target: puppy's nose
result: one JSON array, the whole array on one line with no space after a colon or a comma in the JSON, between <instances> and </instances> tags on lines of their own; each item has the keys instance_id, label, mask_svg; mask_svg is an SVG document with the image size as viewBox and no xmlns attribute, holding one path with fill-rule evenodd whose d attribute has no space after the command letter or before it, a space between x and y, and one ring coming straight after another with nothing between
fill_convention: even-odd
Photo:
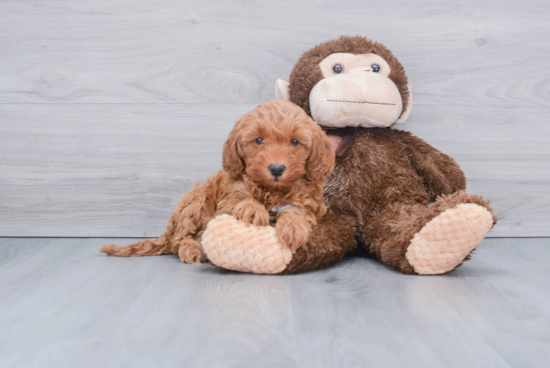
<instances>
[{"instance_id":1,"label":"puppy's nose","mask_svg":"<svg viewBox=\"0 0 550 368\"><path fill-rule=\"evenodd\" d=\"M272 175L277 178L283 174L285 170L285 166L280 164L272 164L270 165L269 166L269 170Z\"/></svg>"}]
</instances>

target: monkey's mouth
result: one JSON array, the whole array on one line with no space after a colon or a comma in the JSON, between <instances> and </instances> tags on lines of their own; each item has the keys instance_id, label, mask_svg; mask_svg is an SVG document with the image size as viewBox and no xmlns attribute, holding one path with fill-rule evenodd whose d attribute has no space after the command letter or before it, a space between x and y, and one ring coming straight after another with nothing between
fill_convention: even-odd
<instances>
[{"instance_id":1,"label":"monkey's mouth","mask_svg":"<svg viewBox=\"0 0 550 368\"><path fill-rule=\"evenodd\" d=\"M336 102L345 103L364 104L383 105L389 105L394 106L397 104L391 103L372 102L368 101L356 101L338 100L325 100L328 102Z\"/></svg>"}]
</instances>

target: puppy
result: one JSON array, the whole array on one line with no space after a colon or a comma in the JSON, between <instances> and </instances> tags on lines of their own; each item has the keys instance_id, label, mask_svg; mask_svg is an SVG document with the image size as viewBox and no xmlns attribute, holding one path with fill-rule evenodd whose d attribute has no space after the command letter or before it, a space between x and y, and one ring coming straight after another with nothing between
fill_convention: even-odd
<instances>
[{"instance_id":1,"label":"puppy","mask_svg":"<svg viewBox=\"0 0 550 368\"><path fill-rule=\"evenodd\" d=\"M191 191L183 195L169 221L166 232L157 239L148 239L122 247L114 244L103 246L100 251L112 256L140 256L170 254L177 254L182 262L194 264L206 262L207 258L201 246L201 239L209 221L218 215L229 214L248 225L263 226L274 224L279 241L293 252L306 245L311 229L327 211L323 201L323 189L324 181L334 168L335 154L327 137L320 127L299 107L285 100L272 100L259 106L238 120L223 147L223 170L213 175L202 184L196 184Z\"/></svg>"}]
</instances>

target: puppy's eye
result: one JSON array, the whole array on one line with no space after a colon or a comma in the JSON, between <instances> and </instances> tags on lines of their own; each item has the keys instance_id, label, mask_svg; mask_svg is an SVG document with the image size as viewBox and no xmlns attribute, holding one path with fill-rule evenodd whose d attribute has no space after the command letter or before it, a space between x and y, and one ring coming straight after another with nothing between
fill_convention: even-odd
<instances>
[{"instance_id":1,"label":"puppy's eye","mask_svg":"<svg viewBox=\"0 0 550 368\"><path fill-rule=\"evenodd\" d=\"M294 147L295 146L299 145L299 141L295 139L293 139L292 141L291 139L291 143Z\"/></svg>"},{"instance_id":2,"label":"puppy's eye","mask_svg":"<svg viewBox=\"0 0 550 368\"><path fill-rule=\"evenodd\" d=\"M255 145L261 145L263 141L263 138L258 138L253 141L257 144Z\"/></svg>"},{"instance_id":3,"label":"puppy's eye","mask_svg":"<svg viewBox=\"0 0 550 368\"><path fill-rule=\"evenodd\" d=\"M335 74L339 74L342 73L343 70L343 66L339 64L335 64L333 67L333 71Z\"/></svg>"},{"instance_id":4,"label":"puppy's eye","mask_svg":"<svg viewBox=\"0 0 550 368\"><path fill-rule=\"evenodd\" d=\"M376 73L379 73L380 71L380 66L377 64L372 64L371 67L372 71Z\"/></svg>"}]
</instances>

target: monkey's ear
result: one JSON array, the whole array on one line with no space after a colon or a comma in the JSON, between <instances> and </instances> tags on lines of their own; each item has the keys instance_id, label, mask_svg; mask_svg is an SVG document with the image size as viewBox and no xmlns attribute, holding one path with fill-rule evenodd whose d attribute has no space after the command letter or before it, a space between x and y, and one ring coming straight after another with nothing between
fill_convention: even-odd
<instances>
[{"instance_id":1,"label":"monkey's ear","mask_svg":"<svg viewBox=\"0 0 550 368\"><path fill-rule=\"evenodd\" d=\"M277 99L280 99L289 100L289 83L286 82L281 79L278 79L275 84L275 90Z\"/></svg>"},{"instance_id":2,"label":"monkey's ear","mask_svg":"<svg viewBox=\"0 0 550 368\"><path fill-rule=\"evenodd\" d=\"M233 175L236 175L243 172L245 167L243 161L238 152L237 131L237 127L235 127L230 133L228 138L224 144L223 149L223 170L227 171Z\"/></svg>"},{"instance_id":3,"label":"monkey's ear","mask_svg":"<svg viewBox=\"0 0 550 368\"><path fill-rule=\"evenodd\" d=\"M396 124L406 122L410 114L412 109L413 103L411 88L408 85L408 90L409 90L407 106L406 111L402 113L401 117L396 121Z\"/></svg>"}]
</instances>

